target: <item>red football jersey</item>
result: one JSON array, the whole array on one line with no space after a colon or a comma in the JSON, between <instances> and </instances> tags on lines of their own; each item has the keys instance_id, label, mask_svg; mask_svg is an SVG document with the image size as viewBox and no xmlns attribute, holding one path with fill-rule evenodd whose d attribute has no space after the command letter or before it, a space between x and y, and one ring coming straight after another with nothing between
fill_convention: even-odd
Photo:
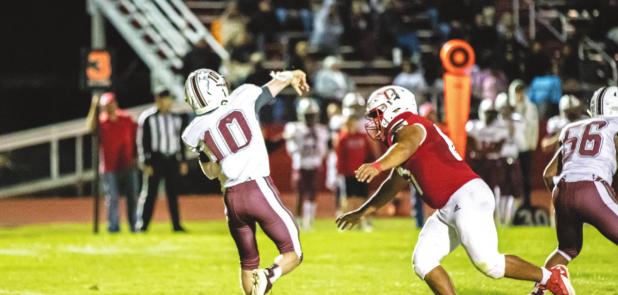
<instances>
[{"instance_id":1,"label":"red football jersey","mask_svg":"<svg viewBox=\"0 0 618 295\"><path fill-rule=\"evenodd\" d=\"M454 192L471 180L479 178L457 152L451 140L431 121L423 117L406 112L394 118L386 129L389 147L393 144L394 134L391 134L391 130L395 130L403 125L418 125L426 130L426 136L417 150L410 158L395 171L416 185L422 195L423 200L431 207L435 209L442 208L448 201Z\"/></svg>"},{"instance_id":2,"label":"red football jersey","mask_svg":"<svg viewBox=\"0 0 618 295\"><path fill-rule=\"evenodd\" d=\"M366 134L362 133L349 133L342 131L340 134L339 142L336 149L337 159L337 170L339 174L346 176L355 176L355 170L364 163L369 161L372 156L370 144L369 140Z\"/></svg>"}]
</instances>

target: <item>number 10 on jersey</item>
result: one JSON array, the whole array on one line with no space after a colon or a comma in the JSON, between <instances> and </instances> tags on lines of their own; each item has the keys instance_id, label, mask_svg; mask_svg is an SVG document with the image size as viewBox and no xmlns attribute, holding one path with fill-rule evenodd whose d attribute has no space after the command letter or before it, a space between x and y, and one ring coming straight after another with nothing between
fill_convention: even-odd
<instances>
[{"instance_id":1,"label":"number 10 on jersey","mask_svg":"<svg viewBox=\"0 0 618 295\"><path fill-rule=\"evenodd\" d=\"M204 143L207 147L217 159L217 161L221 161L226 156L236 153L246 147L251 142L252 136L251 130L243 113L238 110L234 110L220 119L216 125L217 130L207 130L204 135ZM218 133L214 135L211 131Z\"/></svg>"}]
</instances>

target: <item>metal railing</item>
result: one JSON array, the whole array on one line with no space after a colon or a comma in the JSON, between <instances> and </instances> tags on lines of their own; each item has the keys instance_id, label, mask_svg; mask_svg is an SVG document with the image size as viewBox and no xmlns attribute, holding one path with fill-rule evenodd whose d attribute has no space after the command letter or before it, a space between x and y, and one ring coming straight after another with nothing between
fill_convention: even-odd
<instances>
[{"instance_id":1,"label":"metal railing","mask_svg":"<svg viewBox=\"0 0 618 295\"><path fill-rule=\"evenodd\" d=\"M586 55L586 50L588 49L593 51L601 59L597 61L607 63L611 72L611 77L608 77L607 85L611 85L615 86L618 85L618 69L617 62L604 50L602 46L588 37L584 37L578 49L578 53L580 60L589 59Z\"/></svg>"},{"instance_id":2,"label":"metal railing","mask_svg":"<svg viewBox=\"0 0 618 295\"><path fill-rule=\"evenodd\" d=\"M0 153L4 153L42 144L49 144L49 165L50 169L47 176L39 179L23 181L19 183L9 185L0 188L0 199L12 196L28 194L92 180L94 173L91 167L84 167L84 148L83 141L84 137L90 135L90 131L86 126L86 120L83 118L18 132L8 134L0 136ZM60 174L60 156L59 141L70 138L75 138L75 166L73 172ZM144 110L152 105L143 105L126 110L135 118Z\"/></svg>"},{"instance_id":3,"label":"metal railing","mask_svg":"<svg viewBox=\"0 0 618 295\"><path fill-rule=\"evenodd\" d=\"M100 10L104 15L120 33L151 71L152 86L155 91L162 86L170 90L178 97L183 97L182 86L184 78L178 73L183 65L182 58L198 43L203 40L224 60L229 60L229 55L225 50L215 39L183 1L179 0L90 0L94 7Z\"/></svg>"}]
</instances>

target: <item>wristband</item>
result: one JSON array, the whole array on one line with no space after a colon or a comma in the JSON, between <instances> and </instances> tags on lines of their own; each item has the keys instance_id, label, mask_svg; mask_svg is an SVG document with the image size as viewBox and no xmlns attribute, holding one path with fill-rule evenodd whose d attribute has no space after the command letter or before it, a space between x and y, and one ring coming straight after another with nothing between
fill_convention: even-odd
<instances>
[{"instance_id":1,"label":"wristband","mask_svg":"<svg viewBox=\"0 0 618 295\"><path fill-rule=\"evenodd\" d=\"M380 172L382 172L383 171L382 166L378 161L374 162L370 165L375 168Z\"/></svg>"}]
</instances>

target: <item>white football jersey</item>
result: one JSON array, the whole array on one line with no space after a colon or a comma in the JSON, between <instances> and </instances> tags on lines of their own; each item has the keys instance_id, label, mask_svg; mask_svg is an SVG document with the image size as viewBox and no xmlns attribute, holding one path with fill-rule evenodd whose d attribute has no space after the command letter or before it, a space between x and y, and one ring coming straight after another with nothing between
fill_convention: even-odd
<instances>
[{"instance_id":1,"label":"white football jersey","mask_svg":"<svg viewBox=\"0 0 618 295\"><path fill-rule=\"evenodd\" d=\"M323 160L327 153L329 134L328 128L321 124L316 124L312 127L308 127L305 123L299 122L290 122L285 125L283 136L286 140L286 147L288 152L292 159L292 168L296 170L301 169L316 169L322 166Z\"/></svg>"},{"instance_id":2,"label":"white football jersey","mask_svg":"<svg viewBox=\"0 0 618 295\"><path fill-rule=\"evenodd\" d=\"M244 84L236 89L228 96L226 104L209 113L196 117L184 131L182 137L184 142L193 149L197 151L203 151L209 156L210 160L220 163L225 182L221 185L229 187L251 180L269 176L270 174L268 153L255 109L256 101L262 93L262 88L251 84Z\"/></svg>"},{"instance_id":3,"label":"white football jersey","mask_svg":"<svg viewBox=\"0 0 618 295\"><path fill-rule=\"evenodd\" d=\"M485 148L490 145L497 144L508 139L509 136L507 128L497 120L493 121L491 124L487 125L483 122L479 120L471 120L466 125L466 130L468 135L475 140L477 150L481 150ZM486 154L486 158L491 159L499 159L501 156L499 152L494 152Z\"/></svg>"},{"instance_id":4,"label":"white football jersey","mask_svg":"<svg viewBox=\"0 0 618 295\"><path fill-rule=\"evenodd\" d=\"M567 176L584 179L591 179L593 175L600 177L611 184L613 176L616 171L616 158L615 137L618 132L618 117L597 117L570 123L564 127L560 135L560 142L562 146L562 172L560 177Z\"/></svg>"},{"instance_id":5,"label":"white football jersey","mask_svg":"<svg viewBox=\"0 0 618 295\"><path fill-rule=\"evenodd\" d=\"M499 119L499 125L507 131L507 137L501 149L500 153L502 158L513 159L517 159L519 155L519 147L525 140L525 124L522 120L521 116L514 114L510 120ZM512 128L512 130L508 129Z\"/></svg>"}]
</instances>

